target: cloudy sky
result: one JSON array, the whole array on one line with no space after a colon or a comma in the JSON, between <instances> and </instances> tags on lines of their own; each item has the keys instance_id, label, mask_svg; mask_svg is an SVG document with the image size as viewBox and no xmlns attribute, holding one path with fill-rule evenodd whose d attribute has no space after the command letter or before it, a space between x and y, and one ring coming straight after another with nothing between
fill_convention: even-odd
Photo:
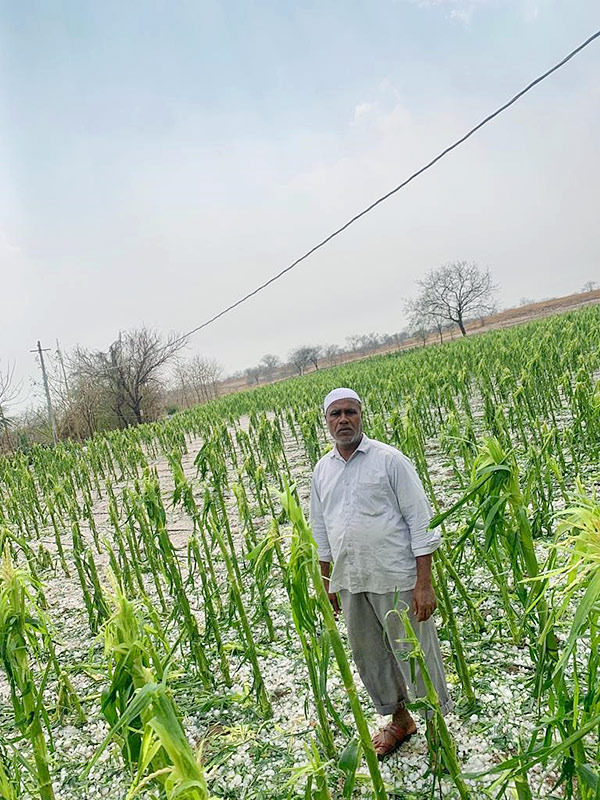
<instances>
[{"instance_id":1,"label":"cloudy sky","mask_svg":"<svg viewBox=\"0 0 600 800\"><path fill-rule=\"evenodd\" d=\"M0 369L14 362L28 398L39 369L29 351L39 338L45 346L106 348L121 330L146 325L168 332L189 330L275 273L363 207L395 185L600 27L598 0L178 0L57 0L5 1L0 14ZM427 270L449 260L468 259L490 268L501 287L500 306L577 291L588 280L600 280L600 157L600 40L453 154L272 287L193 338L188 351L218 358L229 372L255 364L267 352L284 356L297 344L341 343L352 333L400 331L406 324L401 305Z\"/></svg>"}]
</instances>

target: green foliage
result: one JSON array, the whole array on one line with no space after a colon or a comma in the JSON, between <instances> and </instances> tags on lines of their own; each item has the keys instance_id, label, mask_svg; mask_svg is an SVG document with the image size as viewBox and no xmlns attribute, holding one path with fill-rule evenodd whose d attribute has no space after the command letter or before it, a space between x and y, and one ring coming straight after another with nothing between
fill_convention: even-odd
<instances>
[{"instance_id":1,"label":"green foliage","mask_svg":"<svg viewBox=\"0 0 600 800\"><path fill-rule=\"evenodd\" d=\"M35 754L29 769L6 753L0 763L0 788L8 796L12 777L49 799L52 762L44 743L49 725L61 726L63 717L103 714L131 780L131 797L146 791L196 798L206 796L205 777L183 734L174 699L189 706L224 703L222 685L231 686L242 665L248 670L248 685L227 695L249 714L268 719L276 700L265 681L263 661L284 635L299 641L305 678L316 715L305 768L297 772L309 796L326 798L335 791L330 772L339 778L342 797L351 798L361 757L371 758L370 738L347 667L347 657L320 580L316 550L300 505L307 492L306 472L331 447L321 411L322 396L337 385L352 385L363 398L365 432L400 448L412 459L437 512L433 523L445 526L434 570L444 637L451 643L462 700L474 704L472 642L521 643L535 667L530 684L534 730L494 771L498 796L513 790L524 800L535 794L530 768L538 763L557 775L555 792L577 800L598 800L598 746L600 622L598 500L586 490L595 483L600 455L600 306L438 346L367 359L223 398L154 423L92 436L83 446L67 440L52 448L34 446L0 461L0 537L6 553L1 599L0 653L12 695L11 732ZM105 689L79 701L68 676L81 665L69 665L48 631L42 576L58 576L74 581L83 606L82 639L100 633L105 641L105 663L92 651L87 671L104 671ZM504 612L491 619L482 611L486 598L472 593L469 575L475 569L484 571L486 586ZM344 709L329 697L330 674L337 669L345 680ZM285 631L272 602L280 586L290 599ZM460 767L448 756L446 763L457 791L462 794ZM111 597L105 586L108 566L118 578ZM374 764L371 774L379 797L384 791ZM472 652L460 642L466 631Z\"/></svg>"}]
</instances>

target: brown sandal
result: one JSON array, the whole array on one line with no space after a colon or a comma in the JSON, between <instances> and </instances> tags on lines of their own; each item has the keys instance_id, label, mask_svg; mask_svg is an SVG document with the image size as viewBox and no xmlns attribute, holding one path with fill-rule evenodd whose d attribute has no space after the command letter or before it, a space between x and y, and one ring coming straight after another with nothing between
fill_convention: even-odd
<instances>
[{"instance_id":1,"label":"brown sandal","mask_svg":"<svg viewBox=\"0 0 600 800\"><path fill-rule=\"evenodd\" d=\"M403 742L407 741L416 733L416 729L409 732L396 722L392 721L383 728L378 731L373 737L373 746L378 759L381 760L386 756L394 752Z\"/></svg>"}]
</instances>

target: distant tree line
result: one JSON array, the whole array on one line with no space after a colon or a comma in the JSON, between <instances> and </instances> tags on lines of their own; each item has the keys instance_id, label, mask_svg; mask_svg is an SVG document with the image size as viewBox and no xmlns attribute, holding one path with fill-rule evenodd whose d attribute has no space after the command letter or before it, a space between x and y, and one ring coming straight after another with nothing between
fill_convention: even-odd
<instances>
[{"instance_id":1,"label":"distant tree line","mask_svg":"<svg viewBox=\"0 0 600 800\"><path fill-rule=\"evenodd\" d=\"M155 420L167 413L211 401L226 389L225 381L240 380L251 386L337 365L345 360L400 348L467 334L468 325L477 319L481 322L496 310L495 296L497 291L489 270L470 262L454 261L430 271L418 283L419 291L416 297L403 301L409 325L404 329L394 334L366 333L348 335L344 344L303 344L292 349L285 360L272 353L265 354L257 364L225 379L223 367L217 360L196 354L186 360L182 353L186 343L175 334L164 336L146 327L122 332L106 350L89 350L79 346L64 356L58 349L49 355L47 369L59 436L84 439L99 431L125 427ZM10 411L20 392L14 381L14 365L2 369L0 364L0 451L7 451L31 441L51 441L47 411L43 406L18 417ZM586 293L597 290L598 283L588 280L580 291ZM521 298L520 305L534 303L527 298Z\"/></svg>"},{"instance_id":2,"label":"distant tree line","mask_svg":"<svg viewBox=\"0 0 600 800\"><path fill-rule=\"evenodd\" d=\"M335 366L345 355L367 355L380 350L401 347L410 339L425 344L433 333L443 342L444 333L452 337L457 333L467 335L466 325L472 320L486 316L495 311L494 295L497 289L491 278L490 271L481 269L475 264L464 261L456 261L430 271L418 284L420 290L417 298L404 301L404 307L409 319L408 328L393 334L380 334L372 332L347 336L345 348L336 344L299 346L290 351L285 363L273 354L265 355L256 366L248 368L236 377L245 376L248 386L296 375L302 375L308 370L317 370L323 366Z\"/></svg>"},{"instance_id":3,"label":"distant tree line","mask_svg":"<svg viewBox=\"0 0 600 800\"><path fill-rule=\"evenodd\" d=\"M234 373L231 378L245 378L248 385L257 385L264 382L288 378L294 375L302 376L308 371L317 371L321 368L335 366L348 356L357 354L366 355L386 346L400 347L403 342L410 338L410 334L408 330L393 335L370 333L347 336L345 347L335 344L313 345L302 345L292 349L288 354L286 362L272 354L266 354L256 366L246 368L243 372Z\"/></svg>"},{"instance_id":4,"label":"distant tree line","mask_svg":"<svg viewBox=\"0 0 600 800\"><path fill-rule=\"evenodd\" d=\"M117 339L105 350L91 350L81 347L63 355L58 349L48 354L46 364L51 398L59 437L83 440L100 431L122 428L156 420L170 410L191 406L214 399L218 394L223 368L217 361L197 355L187 360L181 356L186 343L174 334L165 337L151 329L144 327L120 333ZM26 441L50 441L48 414L45 405L27 412L18 419L11 418L4 410L12 398L10 371L0 372L0 449L10 450Z\"/></svg>"},{"instance_id":5,"label":"distant tree line","mask_svg":"<svg viewBox=\"0 0 600 800\"><path fill-rule=\"evenodd\" d=\"M99 431L125 427L155 420L166 413L213 400L223 388L223 368L217 361L197 354L187 359L181 355L186 342L175 334L164 336L148 327L123 332L104 350L94 350L78 347L63 356L59 350L49 355L47 367L50 389L59 436L84 439ZM454 262L431 272L419 282L420 295L406 304L411 322L406 329L394 334L365 333L346 336L345 347L337 344L304 344L291 349L285 361L273 353L265 354L258 364L237 375L250 386L336 365L348 357L365 356L380 350L403 347L410 338L424 341L436 330L442 340L445 330L457 328L466 336L466 320L492 310L491 295L495 289L489 273L465 262ZM30 412L17 424L7 409L14 396L12 370L0 371L0 446L7 450L23 435L43 440L49 438L47 410L43 407Z\"/></svg>"}]
</instances>

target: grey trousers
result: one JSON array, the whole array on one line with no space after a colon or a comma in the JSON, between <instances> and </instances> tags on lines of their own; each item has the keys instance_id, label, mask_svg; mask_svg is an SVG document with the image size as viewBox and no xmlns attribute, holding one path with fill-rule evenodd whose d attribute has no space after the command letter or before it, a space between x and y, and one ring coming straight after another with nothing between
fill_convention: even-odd
<instances>
[{"instance_id":1,"label":"grey trousers","mask_svg":"<svg viewBox=\"0 0 600 800\"><path fill-rule=\"evenodd\" d=\"M425 697L425 689L420 670L416 669L414 683L411 676L411 666L409 660L402 660L401 653L413 650L410 643L404 641L404 628L400 615L390 612L396 608L404 609L408 606L410 620L423 650L429 674L437 692L443 715L452 710L453 704L448 692L436 628L432 617L424 622L417 622L412 610L412 591L378 594L369 592L353 594L342 589L339 594L346 623L349 641L355 663L361 678L379 714L387 716L404 707L411 697Z\"/></svg>"}]
</instances>

